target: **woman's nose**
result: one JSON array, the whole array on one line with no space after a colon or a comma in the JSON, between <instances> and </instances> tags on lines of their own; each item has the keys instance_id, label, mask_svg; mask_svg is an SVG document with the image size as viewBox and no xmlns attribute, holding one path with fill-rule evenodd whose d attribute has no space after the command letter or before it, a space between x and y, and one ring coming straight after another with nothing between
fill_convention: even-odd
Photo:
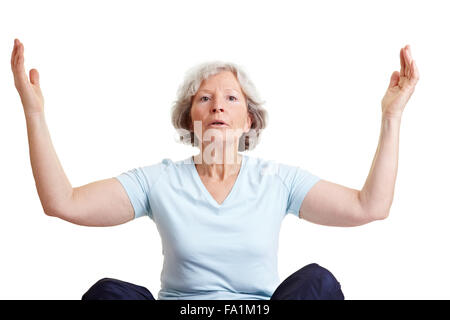
<instances>
[{"instance_id":1,"label":"woman's nose","mask_svg":"<svg viewBox=\"0 0 450 320\"><path fill-rule=\"evenodd\" d=\"M215 106L212 108L213 112L218 112L220 110L222 113L224 111L223 108L222 108L218 106L217 107Z\"/></svg>"},{"instance_id":2,"label":"woman's nose","mask_svg":"<svg viewBox=\"0 0 450 320\"><path fill-rule=\"evenodd\" d=\"M222 106L221 102L220 102L217 100L216 100L213 105L212 107L212 111L214 112L218 112L220 110L222 112L224 111Z\"/></svg>"}]
</instances>

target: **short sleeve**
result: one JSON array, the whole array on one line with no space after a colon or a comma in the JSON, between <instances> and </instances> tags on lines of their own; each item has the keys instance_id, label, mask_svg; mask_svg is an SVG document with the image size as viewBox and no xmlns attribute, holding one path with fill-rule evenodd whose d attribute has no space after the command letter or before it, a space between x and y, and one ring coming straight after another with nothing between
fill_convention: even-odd
<instances>
[{"instance_id":1,"label":"short sleeve","mask_svg":"<svg viewBox=\"0 0 450 320\"><path fill-rule=\"evenodd\" d=\"M147 215L153 220L153 214L149 198L152 187L154 186L161 175L162 171L161 163L148 166L135 168L134 168L115 177L122 185L126 191L134 210L135 215L134 219Z\"/></svg>"},{"instance_id":2,"label":"short sleeve","mask_svg":"<svg viewBox=\"0 0 450 320\"><path fill-rule=\"evenodd\" d=\"M283 181L286 187L288 192L288 196L286 210L286 214L290 213L298 217L301 206L304 199L309 191L320 179L319 177L315 175L308 171L296 166L285 165L283 164L279 164L279 174Z\"/></svg>"}]
</instances>

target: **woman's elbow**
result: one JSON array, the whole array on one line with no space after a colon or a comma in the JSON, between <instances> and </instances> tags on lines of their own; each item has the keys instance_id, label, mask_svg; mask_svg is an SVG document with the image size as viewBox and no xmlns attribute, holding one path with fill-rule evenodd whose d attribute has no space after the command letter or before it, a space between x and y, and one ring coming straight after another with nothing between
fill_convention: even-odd
<instances>
[{"instance_id":1,"label":"woman's elbow","mask_svg":"<svg viewBox=\"0 0 450 320\"><path fill-rule=\"evenodd\" d=\"M389 210L380 210L373 212L370 215L369 213L369 218L370 222L387 219L389 215L389 211L391 210L387 209Z\"/></svg>"},{"instance_id":2,"label":"woman's elbow","mask_svg":"<svg viewBox=\"0 0 450 320\"><path fill-rule=\"evenodd\" d=\"M58 217L58 213L54 210L46 208L43 208L44 213L48 216L51 217Z\"/></svg>"}]
</instances>

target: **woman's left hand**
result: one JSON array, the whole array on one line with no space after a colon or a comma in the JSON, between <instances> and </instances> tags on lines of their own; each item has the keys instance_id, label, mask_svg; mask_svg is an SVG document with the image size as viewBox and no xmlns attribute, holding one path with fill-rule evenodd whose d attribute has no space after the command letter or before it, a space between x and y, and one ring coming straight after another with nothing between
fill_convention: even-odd
<instances>
[{"instance_id":1,"label":"woman's left hand","mask_svg":"<svg viewBox=\"0 0 450 320\"><path fill-rule=\"evenodd\" d=\"M408 44L400 50L400 58L401 68L400 72L394 71L391 76L390 83L385 95L382 100L382 109L383 117L391 117L400 118L407 103L415 88L415 86L419 79L419 73L415 61L412 59L410 46Z\"/></svg>"}]
</instances>

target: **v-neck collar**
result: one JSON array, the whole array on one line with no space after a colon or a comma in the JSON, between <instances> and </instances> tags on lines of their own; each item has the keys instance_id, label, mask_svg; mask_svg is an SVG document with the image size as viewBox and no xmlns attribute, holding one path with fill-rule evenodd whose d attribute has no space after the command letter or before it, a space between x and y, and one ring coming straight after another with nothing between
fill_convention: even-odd
<instances>
[{"instance_id":1,"label":"v-neck collar","mask_svg":"<svg viewBox=\"0 0 450 320\"><path fill-rule=\"evenodd\" d=\"M231 190L223 202L220 204L217 202L207 189L200 177L195 165L194 160L192 155L190 158L190 165L191 171L196 182L199 186L204 194L212 205L217 208L221 208L228 203L235 192L235 189L239 188L239 183L245 167L247 160L247 155L241 153L242 159L240 169L237 177L233 186Z\"/></svg>"}]
</instances>

